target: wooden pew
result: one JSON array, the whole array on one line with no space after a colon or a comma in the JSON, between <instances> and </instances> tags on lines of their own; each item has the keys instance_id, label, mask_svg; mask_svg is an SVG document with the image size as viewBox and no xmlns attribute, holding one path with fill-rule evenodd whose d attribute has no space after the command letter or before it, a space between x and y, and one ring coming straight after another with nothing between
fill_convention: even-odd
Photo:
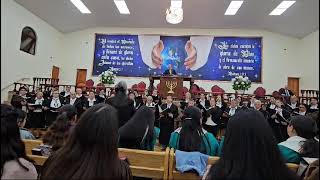
<instances>
[{"instance_id":1,"label":"wooden pew","mask_svg":"<svg viewBox=\"0 0 320 180\"><path fill-rule=\"evenodd\" d=\"M32 155L28 154L27 155L30 159L34 160L34 164L39 166L43 166L45 162L48 158L48 157L36 155Z\"/></svg>"},{"instance_id":2,"label":"wooden pew","mask_svg":"<svg viewBox=\"0 0 320 180\"><path fill-rule=\"evenodd\" d=\"M119 156L122 157L127 157L128 160L130 164L130 168L133 176L160 179L164 179L164 180L168 179L169 157L169 148L167 148L165 152L147 151L141 150L129 149L119 148Z\"/></svg>"},{"instance_id":3,"label":"wooden pew","mask_svg":"<svg viewBox=\"0 0 320 180\"><path fill-rule=\"evenodd\" d=\"M172 147L170 151L169 166L169 179L171 180L175 179L188 180L193 179L193 180L197 179L199 180L203 178L194 173L181 173L176 170L175 167L176 166L174 149ZM214 156L210 156L208 160L208 165L212 165L216 163L219 159L219 157ZM287 163L288 168L295 172L296 173L299 167L299 164Z\"/></svg>"},{"instance_id":4,"label":"wooden pew","mask_svg":"<svg viewBox=\"0 0 320 180\"><path fill-rule=\"evenodd\" d=\"M169 178L170 180L177 179L185 180L192 179L200 179L202 178L196 175L198 174L192 173L182 173L178 172L175 168L176 166L175 155L175 151L172 147L170 151L169 169ZM215 164L219 159L219 157L215 156L210 156L208 160L208 164L211 165Z\"/></svg>"},{"instance_id":5,"label":"wooden pew","mask_svg":"<svg viewBox=\"0 0 320 180\"><path fill-rule=\"evenodd\" d=\"M23 139L22 141L24 142L25 146L26 154L28 155L32 155L32 149L36 147L37 147L42 144L42 141L40 140L35 140Z\"/></svg>"}]
</instances>

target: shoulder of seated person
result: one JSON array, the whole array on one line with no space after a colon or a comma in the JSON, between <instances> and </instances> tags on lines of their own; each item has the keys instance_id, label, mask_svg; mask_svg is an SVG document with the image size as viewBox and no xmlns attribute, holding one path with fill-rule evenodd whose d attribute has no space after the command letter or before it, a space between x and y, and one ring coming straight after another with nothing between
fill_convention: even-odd
<instances>
[{"instance_id":1,"label":"shoulder of seated person","mask_svg":"<svg viewBox=\"0 0 320 180\"><path fill-rule=\"evenodd\" d=\"M36 179L37 175L37 172L33 164L25 159L23 158L19 158L20 163L29 169L29 171L25 171L19 164L16 160L12 160L8 161L4 164L4 171L2 174L1 180L2 179L7 179L11 178L22 179L31 179L35 177Z\"/></svg>"}]
</instances>

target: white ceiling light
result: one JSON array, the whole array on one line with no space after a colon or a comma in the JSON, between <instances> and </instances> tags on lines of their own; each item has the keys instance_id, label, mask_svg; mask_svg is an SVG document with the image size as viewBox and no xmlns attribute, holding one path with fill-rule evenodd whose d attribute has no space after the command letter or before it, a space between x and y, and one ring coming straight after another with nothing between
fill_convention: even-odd
<instances>
[{"instance_id":1,"label":"white ceiling light","mask_svg":"<svg viewBox=\"0 0 320 180\"><path fill-rule=\"evenodd\" d=\"M183 18L183 17L182 0L171 0L171 4L170 8L166 10L166 21L169 23L173 24L177 24L181 22L182 22Z\"/></svg>"},{"instance_id":2,"label":"white ceiling light","mask_svg":"<svg viewBox=\"0 0 320 180\"><path fill-rule=\"evenodd\" d=\"M123 0L114 0L114 2L118 9L121 15L122 14L130 14L130 12L125 1Z\"/></svg>"},{"instance_id":3,"label":"white ceiling light","mask_svg":"<svg viewBox=\"0 0 320 180\"><path fill-rule=\"evenodd\" d=\"M91 12L84 4L81 0L70 0L78 9L81 13L86 14L91 14Z\"/></svg>"},{"instance_id":4,"label":"white ceiling light","mask_svg":"<svg viewBox=\"0 0 320 180\"><path fill-rule=\"evenodd\" d=\"M234 15L236 14L238 10L241 6L243 3L243 1L231 1L227 9L228 10L226 10L224 15Z\"/></svg>"},{"instance_id":5,"label":"white ceiling light","mask_svg":"<svg viewBox=\"0 0 320 180\"><path fill-rule=\"evenodd\" d=\"M283 1L268 15L280 15L295 3L297 1Z\"/></svg>"},{"instance_id":6,"label":"white ceiling light","mask_svg":"<svg viewBox=\"0 0 320 180\"><path fill-rule=\"evenodd\" d=\"M171 7L178 8L182 8L182 0L171 0Z\"/></svg>"}]
</instances>

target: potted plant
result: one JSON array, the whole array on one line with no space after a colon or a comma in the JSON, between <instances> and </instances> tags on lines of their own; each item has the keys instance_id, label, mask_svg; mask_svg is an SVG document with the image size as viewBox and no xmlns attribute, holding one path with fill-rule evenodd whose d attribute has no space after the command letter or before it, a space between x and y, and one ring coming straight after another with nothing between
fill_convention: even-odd
<instances>
[{"instance_id":1,"label":"potted plant","mask_svg":"<svg viewBox=\"0 0 320 180\"><path fill-rule=\"evenodd\" d=\"M243 93L251 87L251 82L248 77L244 76L246 77L240 76L238 76L232 79L233 84L232 86L234 90L235 90L237 94L245 94Z\"/></svg>"}]
</instances>

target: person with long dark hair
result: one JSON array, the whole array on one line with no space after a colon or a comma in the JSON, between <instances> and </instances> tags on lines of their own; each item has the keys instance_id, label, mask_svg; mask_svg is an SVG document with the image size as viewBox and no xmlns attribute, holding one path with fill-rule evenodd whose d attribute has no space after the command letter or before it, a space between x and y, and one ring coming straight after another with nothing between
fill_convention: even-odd
<instances>
[{"instance_id":1,"label":"person with long dark hair","mask_svg":"<svg viewBox=\"0 0 320 180\"><path fill-rule=\"evenodd\" d=\"M20 132L17 123L18 114L12 106L1 104L1 179L37 179L37 172L31 160L27 156L25 152L25 146L20 137Z\"/></svg>"},{"instance_id":2,"label":"person with long dark hair","mask_svg":"<svg viewBox=\"0 0 320 180\"><path fill-rule=\"evenodd\" d=\"M183 119L182 126L174 131L171 136L169 144L170 147L178 150L185 151L189 152L196 151L212 156L217 154L218 146L219 146L218 142L214 136L210 133L203 129L201 124L201 112L199 108L193 106L191 107L187 107L184 112L182 119Z\"/></svg>"},{"instance_id":3,"label":"person with long dark hair","mask_svg":"<svg viewBox=\"0 0 320 180\"><path fill-rule=\"evenodd\" d=\"M125 124L131 118L135 112L134 104L133 100L129 99L126 94L127 92L127 86L125 82L124 81L120 81L115 87L115 92L116 92L115 96L110 98L106 100L106 103L109 104L117 109L118 115L118 128L119 128Z\"/></svg>"},{"instance_id":4,"label":"person with long dark hair","mask_svg":"<svg viewBox=\"0 0 320 180\"><path fill-rule=\"evenodd\" d=\"M225 138L222 149L222 155L216 164L211 167L209 173L205 179L209 180L214 179L264 179L268 180L297 179L293 172L287 167L278 149L276 140L272 133L272 131L267 122L261 113L252 109L244 109L237 112L236 116L231 117L227 128Z\"/></svg>"},{"instance_id":5,"label":"person with long dark hair","mask_svg":"<svg viewBox=\"0 0 320 180\"><path fill-rule=\"evenodd\" d=\"M289 137L286 141L279 143L279 147L280 151L284 158L286 162L295 163L300 163L301 159L301 150L304 143L306 141L309 139L313 139L315 137L316 133L316 126L315 121L311 119L308 117L302 115L298 115L296 116L292 116L290 119L290 123L287 128L287 132Z\"/></svg>"},{"instance_id":6,"label":"person with long dark hair","mask_svg":"<svg viewBox=\"0 0 320 180\"><path fill-rule=\"evenodd\" d=\"M154 145L156 142L156 136L154 128L154 124L155 116L153 111L148 107L144 105L139 108L131 119L124 125L119 129L120 140L119 141L119 146L125 148L138 149L154 151Z\"/></svg>"},{"instance_id":7,"label":"person with long dark hair","mask_svg":"<svg viewBox=\"0 0 320 180\"><path fill-rule=\"evenodd\" d=\"M24 127L26 123L26 116L27 116L26 112L25 112L20 109L16 109L18 116L17 121L20 133L21 140L22 139L35 139L34 135L27 129L25 128Z\"/></svg>"},{"instance_id":8,"label":"person with long dark hair","mask_svg":"<svg viewBox=\"0 0 320 180\"><path fill-rule=\"evenodd\" d=\"M81 179L85 180L96 179L131 179L131 172L129 167L125 162L120 160L118 156L118 141L117 112L115 108L109 105L103 104L97 104L84 112L80 118L78 123L71 134L65 146L64 146L51 156L49 158L44 165L43 171L40 179L44 180L49 179Z\"/></svg>"}]
</instances>

